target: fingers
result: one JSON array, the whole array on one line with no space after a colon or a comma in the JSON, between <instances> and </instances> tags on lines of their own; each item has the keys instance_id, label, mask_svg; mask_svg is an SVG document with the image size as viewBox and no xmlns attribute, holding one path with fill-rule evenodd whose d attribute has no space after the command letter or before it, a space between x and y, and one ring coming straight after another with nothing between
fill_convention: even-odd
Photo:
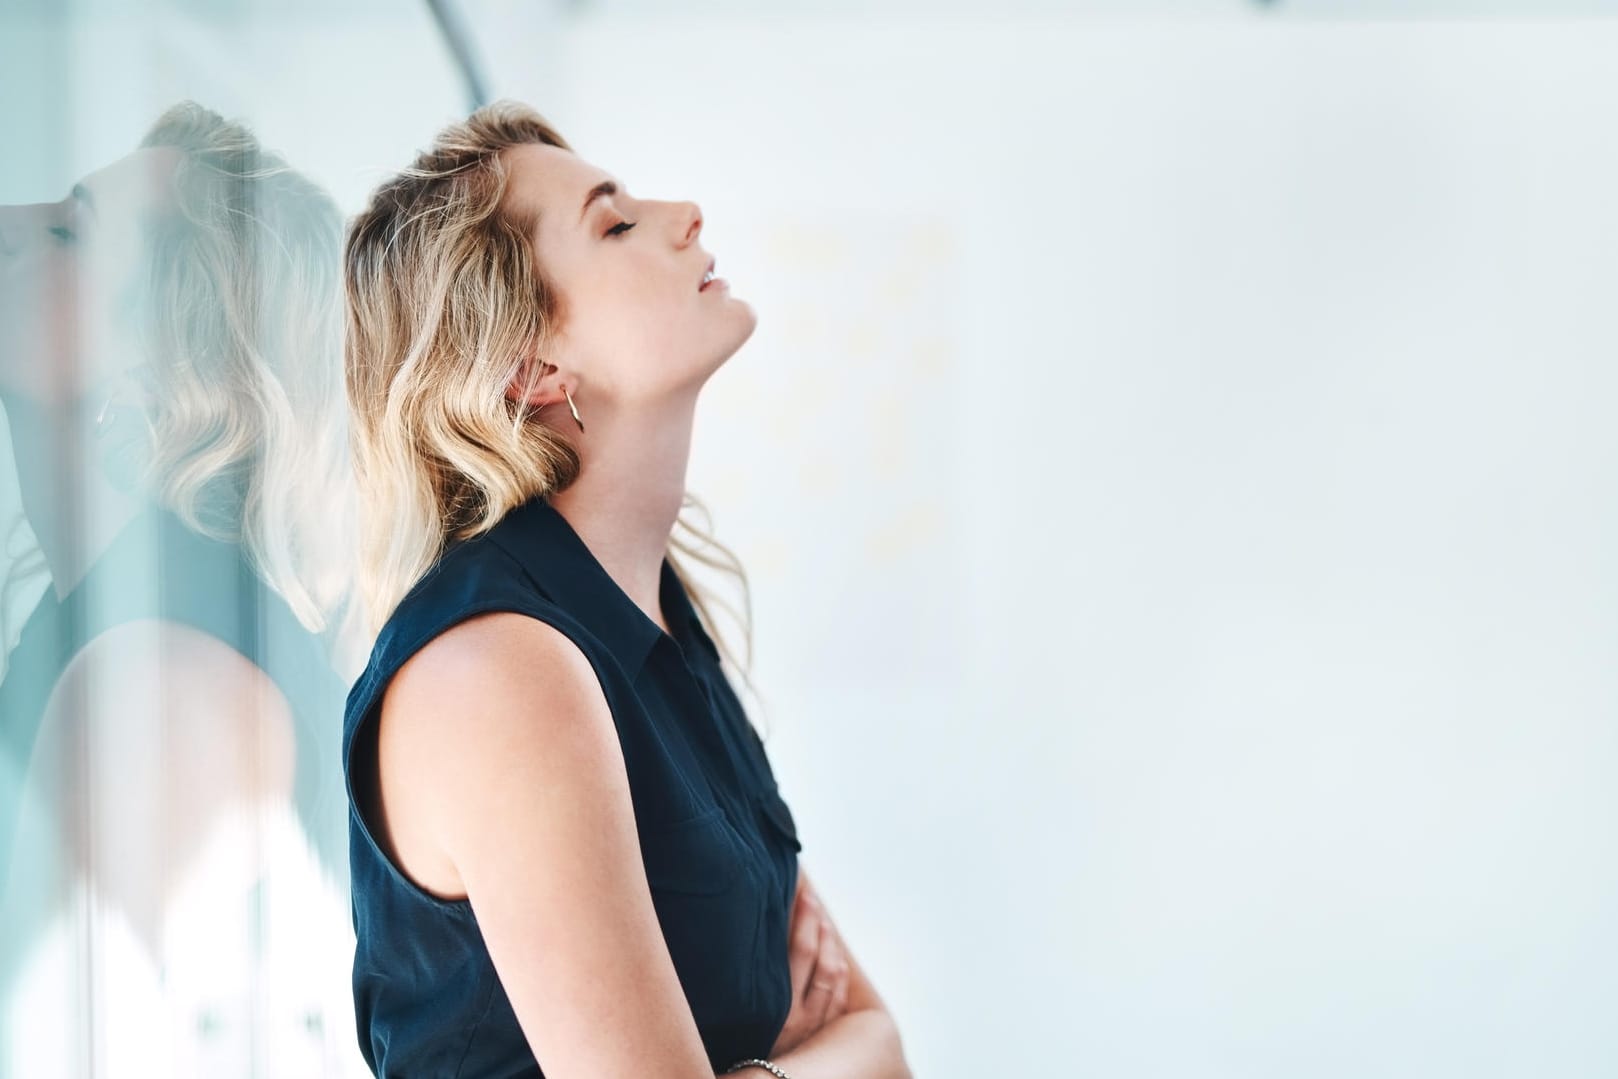
<instances>
[{"instance_id":1,"label":"fingers","mask_svg":"<svg viewBox=\"0 0 1618 1079\"><path fill-rule=\"evenodd\" d=\"M804 994L819 953L820 924L822 920L814 907L805 901L803 892L799 893L799 902L795 905L789 943L789 965L793 998L797 999Z\"/></svg>"},{"instance_id":2,"label":"fingers","mask_svg":"<svg viewBox=\"0 0 1618 1079\"><path fill-rule=\"evenodd\" d=\"M845 1012L851 987L852 973L842 940L817 894L811 889L807 889L803 898L805 906L820 923L821 930L816 958L805 995L814 994L809 1008L823 1023Z\"/></svg>"},{"instance_id":3,"label":"fingers","mask_svg":"<svg viewBox=\"0 0 1618 1079\"><path fill-rule=\"evenodd\" d=\"M829 917L824 916L823 907L821 922L824 932L812 977L813 981L824 985L828 994L827 1009L828 1020L842 1014L846 1007L851 974L841 939Z\"/></svg>"},{"instance_id":4,"label":"fingers","mask_svg":"<svg viewBox=\"0 0 1618 1079\"><path fill-rule=\"evenodd\" d=\"M842 940L818 896L801 875L789 926L789 964L793 1004L779 1041L794 1044L799 1038L809 1036L839 1015L846 1013L852 978L852 970Z\"/></svg>"},{"instance_id":5,"label":"fingers","mask_svg":"<svg viewBox=\"0 0 1618 1079\"><path fill-rule=\"evenodd\" d=\"M825 970L822 965L831 937L829 924L823 919L818 919L818 952L815 967L811 974L804 996L805 1011L812 1017L813 1029L817 1030L827 1022L836 987L835 981Z\"/></svg>"},{"instance_id":6,"label":"fingers","mask_svg":"<svg viewBox=\"0 0 1618 1079\"><path fill-rule=\"evenodd\" d=\"M828 918L822 922L827 928L826 943L823 947L813 977L818 980L829 981L834 985L828 1009L828 1020L845 1013L851 980L851 973L841 939Z\"/></svg>"},{"instance_id":7,"label":"fingers","mask_svg":"<svg viewBox=\"0 0 1618 1079\"><path fill-rule=\"evenodd\" d=\"M845 976L838 981L836 990L833 992L831 1004L828 1009L828 1018L834 1018L847 1013L847 1005L850 988L850 978Z\"/></svg>"},{"instance_id":8,"label":"fingers","mask_svg":"<svg viewBox=\"0 0 1618 1079\"><path fill-rule=\"evenodd\" d=\"M774 1051L787 1051L818 1030L822 1019L815 1001L806 999L805 994L810 990L820 946L822 919L812 905L804 901L800 890L799 899L794 906L789 932L789 978L791 986L791 1004L787 1018L778 1037Z\"/></svg>"}]
</instances>

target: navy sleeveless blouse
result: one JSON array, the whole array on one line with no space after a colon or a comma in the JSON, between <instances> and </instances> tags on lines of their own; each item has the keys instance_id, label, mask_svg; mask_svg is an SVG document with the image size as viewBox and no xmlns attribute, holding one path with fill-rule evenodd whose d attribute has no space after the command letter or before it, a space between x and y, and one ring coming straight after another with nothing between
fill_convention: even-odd
<instances>
[{"instance_id":1,"label":"navy sleeveless blouse","mask_svg":"<svg viewBox=\"0 0 1618 1079\"><path fill-rule=\"evenodd\" d=\"M661 930L714 1071L739 1059L768 1054L791 1008L787 934L801 844L761 742L720 667L719 654L666 557L661 568L660 598L667 634L620 589L562 515L540 496L511 511L486 534L452 544L390 615L348 697L341 750L349 797L351 896L356 942L352 978L359 1046L374 1075L394 1077L543 1077L480 935L469 900L440 898L413 883L383 851L360 807L374 806L376 717L385 686L402 664L436 635L479 612L512 611L544 621L566 634L586 654L601 684L622 745L645 872Z\"/></svg>"}]
</instances>

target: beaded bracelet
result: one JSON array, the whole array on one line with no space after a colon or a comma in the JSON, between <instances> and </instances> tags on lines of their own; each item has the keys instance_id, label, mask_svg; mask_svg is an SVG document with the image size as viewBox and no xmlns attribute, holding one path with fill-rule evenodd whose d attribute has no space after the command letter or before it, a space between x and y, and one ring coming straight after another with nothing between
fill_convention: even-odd
<instances>
[{"instance_id":1,"label":"beaded bracelet","mask_svg":"<svg viewBox=\"0 0 1618 1079\"><path fill-rule=\"evenodd\" d=\"M751 1058L738 1061L726 1068L725 1075L749 1066L756 1066L764 1068L779 1079L792 1079L788 1074L771 1061L757 1058Z\"/></svg>"}]
</instances>

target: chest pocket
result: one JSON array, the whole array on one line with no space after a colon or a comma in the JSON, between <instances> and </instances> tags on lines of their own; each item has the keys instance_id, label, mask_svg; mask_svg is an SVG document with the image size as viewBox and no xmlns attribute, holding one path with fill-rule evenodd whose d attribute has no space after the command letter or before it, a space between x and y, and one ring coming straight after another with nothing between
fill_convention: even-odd
<instances>
[{"instance_id":1,"label":"chest pocket","mask_svg":"<svg viewBox=\"0 0 1618 1079\"><path fill-rule=\"evenodd\" d=\"M690 819L649 832L642 838L642 852L649 888L668 949L698 1026L733 1024L753 1009L760 923L766 896L764 879L753 862L756 856L736 832L720 806L712 805Z\"/></svg>"},{"instance_id":2,"label":"chest pocket","mask_svg":"<svg viewBox=\"0 0 1618 1079\"><path fill-rule=\"evenodd\" d=\"M711 805L687 820L655 829L643 837L642 854L649 885L653 890L692 895L721 895L732 889L743 868L741 852L731 836L728 824L719 805Z\"/></svg>"}]
</instances>

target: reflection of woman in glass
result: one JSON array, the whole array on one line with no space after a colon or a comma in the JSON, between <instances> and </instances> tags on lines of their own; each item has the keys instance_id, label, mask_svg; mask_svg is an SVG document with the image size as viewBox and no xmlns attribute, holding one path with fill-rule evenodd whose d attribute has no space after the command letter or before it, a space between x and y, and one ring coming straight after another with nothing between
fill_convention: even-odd
<instances>
[{"instance_id":1,"label":"reflection of woman in glass","mask_svg":"<svg viewBox=\"0 0 1618 1079\"><path fill-rule=\"evenodd\" d=\"M328 195L260 148L249 131L187 102L159 117L135 152L84 177L61 202L0 208L0 390L15 452L24 511L50 582L18 634L0 686L0 915L6 927L0 969L8 1006L20 968L78 880L117 911L154 958L191 945L164 916L175 893L194 886L204 853L246 815L291 798L311 849L334 886L347 891L346 810L335 752L344 685L328 660L340 623L348 466L341 406L339 253L343 219ZM199 870L247 901L263 903L261 856L245 849ZM260 889L216 879L221 864L241 864ZM245 976L220 991L244 996L253 988ZM5 577L15 583L34 567L16 564Z\"/></svg>"},{"instance_id":2,"label":"reflection of woman in glass","mask_svg":"<svg viewBox=\"0 0 1618 1079\"><path fill-rule=\"evenodd\" d=\"M763 747L722 670L705 603L674 562L675 539L698 391L753 332L755 313L710 272L696 204L639 198L579 156L532 110L502 102L448 129L412 167L380 187L351 227L344 260L349 309L346 363L363 516L361 581L379 639L347 703L343 756L355 809L349 847L358 945L352 974L361 1045L376 1074L631 1075L703 1076L718 1068L803 1077L908 1076L895 1024L799 870L797 829Z\"/></svg>"}]
</instances>

